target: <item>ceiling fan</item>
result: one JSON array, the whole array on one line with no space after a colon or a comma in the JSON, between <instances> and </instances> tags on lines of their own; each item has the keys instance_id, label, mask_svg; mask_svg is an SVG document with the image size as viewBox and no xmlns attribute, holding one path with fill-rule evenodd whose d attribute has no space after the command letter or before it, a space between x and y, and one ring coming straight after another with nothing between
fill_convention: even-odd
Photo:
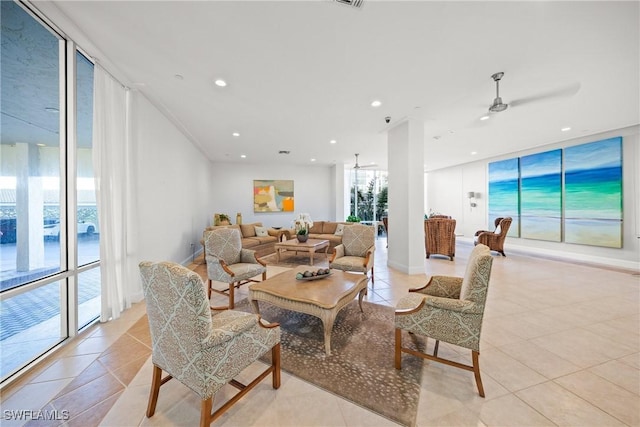
<instances>
[{"instance_id":1,"label":"ceiling fan","mask_svg":"<svg viewBox=\"0 0 640 427\"><path fill-rule=\"evenodd\" d=\"M496 82L496 96L489 108L489 112L501 112L506 110L510 106L515 107L530 103L557 98L569 97L575 95L579 90L581 86L579 82L572 83L558 88L527 97L514 100L512 100L510 104L503 103L499 93L499 81L504 77L504 72L497 72L490 77Z\"/></svg>"},{"instance_id":2,"label":"ceiling fan","mask_svg":"<svg viewBox=\"0 0 640 427\"><path fill-rule=\"evenodd\" d=\"M352 168L356 170L366 168L373 168L378 166L375 164L366 165L360 166L358 162L358 159L359 153L356 153L355 156L355 164Z\"/></svg>"}]
</instances>

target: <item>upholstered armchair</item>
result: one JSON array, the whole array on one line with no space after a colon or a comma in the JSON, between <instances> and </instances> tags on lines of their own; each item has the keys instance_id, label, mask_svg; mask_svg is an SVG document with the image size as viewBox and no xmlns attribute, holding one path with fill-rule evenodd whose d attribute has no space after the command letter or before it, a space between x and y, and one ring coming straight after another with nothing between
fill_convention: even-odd
<instances>
[{"instance_id":1,"label":"upholstered armchair","mask_svg":"<svg viewBox=\"0 0 640 427\"><path fill-rule=\"evenodd\" d=\"M478 244L472 251L468 261L464 278L448 276L433 276L424 288L410 289L410 293L398 302L395 313L395 368L401 369L402 352L474 372L477 387L480 396L485 397L479 369L479 345L484 311L493 258L487 246ZM438 357L438 347L440 341L466 348L472 350L472 366ZM435 343L433 355L402 346L402 330L435 339Z\"/></svg>"},{"instance_id":2,"label":"upholstered armchair","mask_svg":"<svg viewBox=\"0 0 640 427\"><path fill-rule=\"evenodd\" d=\"M507 217L503 218L499 217L494 220L495 227L495 231L480 230L475 233L474 244L483 244L488 246L493 251L499 252L502 256L506 256L504 252L504 243L509 229L512 222L512 217Z\"/></svg>"},{"instance_id":3,"label":"upholstered armchair","mask_svg":"<svg viewBox=\"0 0 640 427\"><path fill-rule=\"evenodd\" d=\"M330 268L346 271L355 271L367 274L370 269L371 273L371 281L374 282L374 260L376 227L358 224L355 224L344 228L342 240L342 244L336 246L329 265Z\"/></svg>"},{"instance_id":4,"label":"upholstered armchair","mask_svg":"<svg viewBox=\"0 0 640 427\"><path fill-rule=\"evenodd\" d=\"M439 254L448 256L452 261L455 255L455 249L456 241L455 234L456 220L448 217L440 216L442 217L434 217L424 220L425 246L426 258L430 258L431 254Z\"/></svg>"},{"instance_id":5,"label":"upholstered armchair","mask_svg":"<svg viewBox=\"0 0 640 427\"><path fill-rule=\"evenodd\" d=\"M229 309L234 308L234 289L252 281L251 278L258 275L262 275L262 280L266 280L266 264L255 257L255 251L242 248L241 238L239 229L225 228L217 228L204 232L205 255L208 277L208 295L210 299L212 291L229 296ZM229 284L228 289L219 290L212 287L212 281L224 282Z\"/></svg>"},{"instance_id":6,"label":"upholstered armchair","mask_svg":"<svg viewBox=\"0 0 640 427\"><path fill-rule=\"evenodd\" d=\"M143 262L139 264L152 343L152 383L146 415L150 418L154 415L161 385L174 378L196 393L201 399L200 427L207 426L267 376L272 374L272 386L276 389L280 387L280 329L278 324L265 324L257 315L229 310L215 313L211 310L202 280L198 274L178 264L166 262ZM233 379L241 372L271 349L272 364L246 386ZM239 389L235 396L212 414L213 395L228 382ZM162 379L162 370L169 374Z\"/></svg>"}]
</instances>

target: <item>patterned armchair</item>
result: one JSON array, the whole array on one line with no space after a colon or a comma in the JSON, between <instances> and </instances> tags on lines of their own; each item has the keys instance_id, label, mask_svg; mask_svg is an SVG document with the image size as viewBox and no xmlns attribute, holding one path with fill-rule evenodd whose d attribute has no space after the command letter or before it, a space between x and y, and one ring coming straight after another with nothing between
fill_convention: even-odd
<instances>
[{"instance_id":1,"label":"patterned armchair","mask_svg":"<svg viewBox=\"0 0 640 427\"><path fill-rule=\"evenodd\" d=\"M355 271L367 274L370 269L372 284L374 281L374 262L375 240L376 227L358 224L344 228L342 243L334 248L334 252L329 265L330 268L346 271Z\"/></svg>"},{"instance_id":2,"label":"patterned armchair","mask_svg":"<svg viewBox=\"0 0 640 427\"><path fill-rule=\"evenodd\" d=\"M410 293L398 302L395 313L395 367L400 370L402 352L453 366L474 372L479 395L485 397L480 374L479 363L479 352L480 336L485 305L493 258L487 246L478 244L470 254L464 278L445 276L433 276L424 288L410 289ZM463 347L472 350L472 366L467 365L438 357L438 346L440 341ZM435 339L434 355L419 352L411 348L402 347L402 330Z\"/></svg>"},{"instance_id":3,"label":"patterned armchair","mask_svg":"<svg viewBox=\"0 0 640 427\"><path fill-rule=\"evenodd\" d=\"M151 390L146 415L150 418L155 412L160 386L170 379L175 378L201 397L200 427L208 426L239 398L244 395L268 375L272 373L272 385L276 390L280 385L280 329L278 323L264 325L257 315L227 310L212 314L202 280L198 274L178 264L166 262L141 262L139 266L142 279L152 343L152 360L153 366ZM272 364L247 386L232 379L269 350L271 350ZM232 399L212 414L213 395L228 382L240 389ZM169 374L162 379L162 370Z\"/></svg>"},{"instance_id":4,"label":"patterned armchair","mask_svg":"<svg viewBox=\"0 0 640 427\"><path fill-rule=\"evenodd\" d=\"M255 251L242 248L240 230L228 228L218 228L204 232L205 257L206 261L208 278L208 295L210 299L212 291L229 296L229 308L234 309L234 289L253 280L249 278L262 274L262 280L266 280L266 264L256 258ZM219 290L212 288L212 280L230 284L227 290Z\"/></svg>"},{"instance_id":5,"label":"patterned armchair","mask_svg":"<svg viewBox=\"0 0 640 427\"><path fill-rule=\"evenodd\" d=\"M499 217L494 220L495 227L495 231L480 230L475 233L474 244L483 244L489 247L493 251L499 252L503 256L507 257L504 252L504 242L512 221L512 217L507 217L503 218Z\"/></svg>"},{"instance_id":6,"label":"patterned armchair","mask_svg":"<svg viewBox=\"0 0 640 427\"><path fill-rule=\"evenodd\" d=\"M438 217L433 216L424 221L425 244L426 258L430 258L431 254L439 254L448 256L452 261L455 255L456 239L455 234L456 220L449 217L443 216Z\"/></svg>"}]
</instances>

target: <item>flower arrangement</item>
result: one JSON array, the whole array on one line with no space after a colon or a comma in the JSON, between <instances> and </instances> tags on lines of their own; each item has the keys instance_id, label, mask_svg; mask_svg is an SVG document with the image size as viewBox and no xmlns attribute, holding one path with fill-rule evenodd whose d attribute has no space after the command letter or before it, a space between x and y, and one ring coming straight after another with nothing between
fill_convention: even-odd
<instances>
[{"instance_id":1,"label":"flower arrangement","mask_svg":"<svg viewBox=\"0 0 640 427\"><path fill-rule=\"evenodd\" d=\"M302 213L297 215L299 216L293 220L293 226L297 235L304 235L308 234L309 230L313 225L313 222L310 217L309 213Z\"/></svg>"}]
</instances>

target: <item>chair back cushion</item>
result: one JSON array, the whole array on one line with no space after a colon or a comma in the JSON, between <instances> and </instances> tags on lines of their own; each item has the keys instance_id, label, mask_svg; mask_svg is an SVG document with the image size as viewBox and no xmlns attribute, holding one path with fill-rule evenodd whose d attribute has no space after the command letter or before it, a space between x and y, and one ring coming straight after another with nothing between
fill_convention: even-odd
<instances>
[{"instance_id":1,"label":"chair back cushion","mask_svg":"<svg viewBox=\"0 0 640 427\"><path fill-rule=\"evenodd\" d=\"M344 228L342 242L344 246L346 256L350 256L365 257L368 249L375 245L375 235L376 227L358 224L352 225Z\"/></svg>"},{"instance_id":2,"label":"chair back cushion","mask_svg":"<svg viewBox=\"0 0 640 427\"><path fill-rule=\"evenodd\" d=\"M493 258L490 253L489 247L483 244L479 244L475 246L470 255L461 287L460 294L460 299L472 301L479 305L483 310L486 299Z\"/></svg>"},{"instance_id":3,"label":"chair back cushion","mask_svg":"<svg viewBox=\"0 0 640 427\"><path fill-rule=\"evenodd\" d=\"M206 254L211 254L223 260L228 265L240 263L242 246L240 231L238 229L228 228L220 228L205 232L205 248ZM255 235L255 229L253 225L252 226Z\"/></svg>"},{"instance_id":4,"label":"chair back cushion","mask_svg":"<svg viewBox=\"0 0 640 427\"><path fill-rule=\"evenodd\" d=\"M154 263L146 261L139 264L152 343L152 358L154 363L180 381L190 385L206 383L204 364L212 361L203 360L201 344L207 340L212 328L212 319L204 284L198 274L178 264L167 262Z\"/></svg>"}]
</instances>

